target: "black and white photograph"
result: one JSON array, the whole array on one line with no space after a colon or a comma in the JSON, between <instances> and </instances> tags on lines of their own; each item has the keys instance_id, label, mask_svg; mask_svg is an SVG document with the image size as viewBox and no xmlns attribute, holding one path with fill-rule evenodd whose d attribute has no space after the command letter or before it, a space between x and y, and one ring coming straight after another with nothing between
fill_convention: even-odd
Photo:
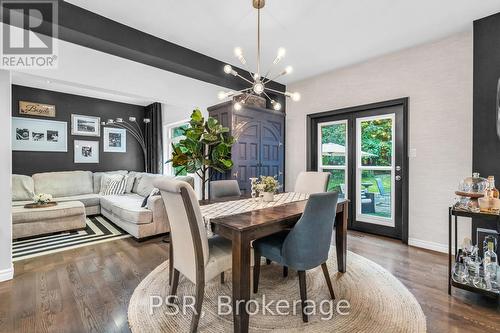
<instances>
[{"instance_id":1,"label":"black and white photograph","mask_svg":"<svg viewBox=\"0 0 500 333\"><path fill-rule=\"evenodd\" d=\"M29 130L26 128L16 128L16 140L29 140Z\"/></svg>"},{"instance_id":2,"label":"black and white photograph","mask_svg":"<svg viewBox=\"0 0 500 333\"><path fill-rule=\"evenodd\" d=\"M12 151L32 151L55 152L67 152L67 122L61 121L45 120L23 117L12 117Z\"/></svg>"},{"instance_id":3,"label":"black and white photograph","mask_svg":"<svg viewBox=\"0 0 500 333\"><path fill-rule=\"evenodd\" d=\"M99 141L92 141L74 140L74 163L99 163Z\"/></svg>"},{"instance_id":4,"label":"black and white photograph","mask_svg":"<svg viewBox=\"0 0 500 333\"><path fill-rule=\"evenodd\" d=\"M45 137L45 133L36 132L32 132L32 137L33 141L44 141Z\"/></svg>"},{"instance_id":5,"label":"black and white photograph","mask_svg":"<svg viewBox=\"0 0 500 333\"><path fill-rule=\"evenodd\" d=\"M126 153L126 130L117 128L104 127L103 144L104 144L103 149L104 152L111 152Z\"/></svg>"},{"instance_id":6,"label":"black and white photograph","mask_svg":"<svg viewBox=\"0 0 500 333\"><path fill-rule=\"evenodd\" d=\"M87 136L100 136L100 117L86 116L82 115L72 114L71 117L72 128L71 133L72 135Z\"/></svg>"},{"instance_id":7,"label":"black and white photograph","mask_svg":"<svg viewBox=\"0 0 500 333\"><path fill-rule=\"evenodd\" d=\"M82 146L81 149L81 153L83 157L92 157L92 147L90 146Z\"/></svg>"},{"instance_id":8,"label":"black and white photograph","mask_svg":"<svg viewBox=\"0 0 500 333\"><path fill-rule=\"evenodd\" d=\"M59 138L59 135L58 131L48 130L47 131L47 141L52 142L58 142Z\"/></svg>"}]
</instances>

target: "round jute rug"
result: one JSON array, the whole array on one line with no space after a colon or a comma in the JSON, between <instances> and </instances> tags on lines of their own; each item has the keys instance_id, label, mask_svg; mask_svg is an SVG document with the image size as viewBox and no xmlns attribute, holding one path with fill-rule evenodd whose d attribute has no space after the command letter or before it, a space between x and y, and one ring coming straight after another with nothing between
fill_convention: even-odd
<instances>
[{"instance_id":1,"label":"round jute rug","mask_svg":"<svg viewBox=\"0 0 500 333\"><path fill-rule=\"evenodd\" d=\"M320 267L307 272L307 285L308 299L313 300L316 307L307 324L302 322L298 278L297 273L291 270L287 278L283 278L281 267L275 264L269 265L262 264L258 294L251 294L252 299L259 305L250 304L251 313L259 312L250 316L250 332L274 330L284 332L413 332L426 332L426 320L420 305L412 294L390 273L377 264L352 252L347 253L347 272L343 274L337 272L334 247L331 248L328 264L336 299L330 304L328 289ZM162 297L164 302L169 291L168 260L156 268L141 282L132 295L128 311L129 324L132 332L189 332L192 313L189 307L183 314L182 305L187 305L193 301L184 297L195 295L195 286L188 280L181 277L178 290L179 299L174 301L175 307L167 304L159 305ZM226 271L226 282L222 285L217 277L206 285L203 306L203 313L199 326L198 332L233 332L232 314L226 314L228 299L219 296L231 296L231 273ZM280 305L288 305L279 311L289 315L279 315L277 304L277 300L283 300ZM264 315L263 304L269 305ZM341 305L340 310L343 314L337 312L337 305ZM223 313L218 314L218 303ZM344 308L348 301L350 308Z\"/></svg>"}]
</instances>

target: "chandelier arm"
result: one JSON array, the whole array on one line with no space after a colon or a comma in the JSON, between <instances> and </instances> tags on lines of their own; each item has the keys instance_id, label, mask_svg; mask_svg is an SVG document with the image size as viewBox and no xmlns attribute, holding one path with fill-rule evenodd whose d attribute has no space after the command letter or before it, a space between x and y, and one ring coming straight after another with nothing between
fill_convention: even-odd
<instances>
[{"instance_id":1,"label":"chandelier arm","mask_svg":"<svg viewBox=\"0 0 500 333\"><path fill-rule=\"evenodd\" d=\"M249 83L252 85L255 83L249 80L237 73L237 74L236 76Z\"/></svg>"},{"instance_id":2,"label":"chandelier arm","mask_svg":"<svg viewBox=\"0 0 500 333\"><path fill-rule=\"evenodd\" d=\"M266 87L265 88L265 89L275 93L278 93L282 95L286 96L286 93L284 92L273 89Z\"/></svg>"},{"instance_id":3,"label":"chandelier arm","mask_svg":"<svg viewBox=\"0 0 500 333\"><path fill-rule=\"evenodd\" d=\"M267 81L263 82L264 84L269 82L272 81L273 81L282 76L286 75L286 72L284 71L275 76L266 80Z\"/></svg>"}]
</instances>

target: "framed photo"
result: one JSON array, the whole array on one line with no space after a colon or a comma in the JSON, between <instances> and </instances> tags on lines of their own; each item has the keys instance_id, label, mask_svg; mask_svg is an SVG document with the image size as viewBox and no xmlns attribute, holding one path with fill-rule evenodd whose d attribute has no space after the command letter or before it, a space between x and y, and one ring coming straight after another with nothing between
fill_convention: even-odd
<instances>
[{"instance_id":1,"label":"framed photo","mask_svg":"<svg viewBox=\"0 0 500 333\"><path fill-rule=\"evenodd\" d=\"M94 141L74 140L74 163L99 163L99 141Z\"/></svg>"},{"instance_id":2,"label":"framed photo","mask_svg":"<svg viewBox=\"0 0 500 333\"><path fill-rule=\"evenodd\" d=\"M81 115L71 114L71 135L90 136L95 136L100 137L100 117L87 116Z\"/></svg>"},{"instance_id":3,"label":"framed photo","mask_svg":"<svg viewBox=\"0 0 500 333\"><path fill-rule=\"evenodd\" d=\"M103 146L103 152L115 152L126 153L126 130L117 128L104 127Z\"/></svg>"},{"instance_id":4,"label":"framed photo","mask_svg":"<svg viewBox=\"0 0 500 333\"><path fill-rule=\"evenodd\" d=\"M35 151L58 152L67 152L67 122L18 117L12 117L12 151Z\"/></svg>"}]
</instances>

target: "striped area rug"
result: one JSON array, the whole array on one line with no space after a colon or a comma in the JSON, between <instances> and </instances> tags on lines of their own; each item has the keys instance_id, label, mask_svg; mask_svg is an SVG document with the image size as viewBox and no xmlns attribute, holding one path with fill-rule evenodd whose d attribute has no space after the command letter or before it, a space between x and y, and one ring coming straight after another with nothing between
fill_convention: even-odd
<instances>
[{"instance_id":1,"label":"striped area rug","mask_svg":"<svg viewBox=\"0 0 500 333\"><path fill-rule=\"evenodd\" d=\"M114 240L131 237L130 235L114 225L107 219L102 216L98 215L96 216L87 217L87 225L85 229L81 230L61 233L43 236L36 236L25 239L13 241L13 262L17 261L67 250Z\"/></svg>"}]
</instances>

